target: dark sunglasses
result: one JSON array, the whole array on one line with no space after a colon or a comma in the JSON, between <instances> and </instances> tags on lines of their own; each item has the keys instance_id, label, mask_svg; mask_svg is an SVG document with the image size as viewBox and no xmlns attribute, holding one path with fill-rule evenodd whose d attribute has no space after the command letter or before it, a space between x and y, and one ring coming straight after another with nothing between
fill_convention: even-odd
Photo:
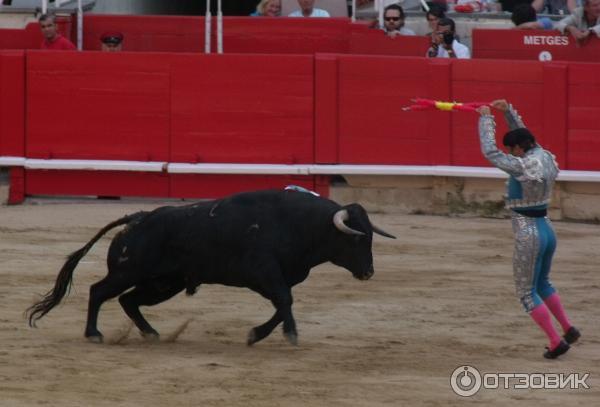
<instances>
[{"instance_id":1,"label":"dark sunglasses","mask_svg":"<svg viewBox=\"0 0 600 407\"><path fill-rule=\"evenodd\" d=\"M385 17L384 19L387 21L398 21L402 18L398 17Z\"/></svg>"}]
</instances>

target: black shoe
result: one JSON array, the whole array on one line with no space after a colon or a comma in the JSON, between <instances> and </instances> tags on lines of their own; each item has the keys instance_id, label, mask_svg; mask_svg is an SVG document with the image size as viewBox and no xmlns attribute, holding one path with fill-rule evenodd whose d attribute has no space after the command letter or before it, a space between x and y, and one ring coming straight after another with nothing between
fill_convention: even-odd
<instances>
[{"instance_id":1,"label":"black shoe","mask_svg":"<svg viewBox=\"0 0 600 407\"><path fill-rule=\"evenodd\" d=\"M561 355L565 353L570 349L570 345L564 341L561 340L561 341L555 348L551 350L548 348L546 348L546 352L543 354L544 358L550 359L554 359Z\"/></svg>"},{"instance_id":2,"label":"black shoe","mask_svg":"<svg viewBox=\"0 0 600 407\"><path fill-rule=\"evenodd\" d=\"M573 326L571 326L566 333L565 333L563 337L565 341L569 344L572 344L576 342L580 338L581 334L579 330Z\"/></svg>"}]
</instances>

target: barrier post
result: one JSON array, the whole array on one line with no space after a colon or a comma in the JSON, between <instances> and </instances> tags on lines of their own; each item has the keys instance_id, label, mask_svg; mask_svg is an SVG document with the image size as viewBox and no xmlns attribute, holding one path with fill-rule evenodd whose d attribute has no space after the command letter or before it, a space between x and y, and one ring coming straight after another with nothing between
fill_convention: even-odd
<instances>
[{"instance_id":1,"label":"barrier post","mask_svg":"<svg viewBox=\"0 0 600 407\"><path fill-rule=\"evenodd\" d=\"M23 202L25 198L25 171L23 167L11 167L9 171L9 194L7 202L10 205L19 204Z\"/></svg>"}]
</instances>

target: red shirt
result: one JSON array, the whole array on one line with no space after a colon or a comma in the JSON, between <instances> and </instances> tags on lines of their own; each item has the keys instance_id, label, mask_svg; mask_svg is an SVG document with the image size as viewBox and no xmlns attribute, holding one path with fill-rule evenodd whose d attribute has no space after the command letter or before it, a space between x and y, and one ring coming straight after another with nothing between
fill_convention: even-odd
<instances>
[{"instance_id":1,"label":"red shirt","mask_svg":"<svg viewBox=\"0 0 600 407\"><path fill-rule=\"evenodd\" d=\"M70 41L62 35L58 34L55 39L51 42L46 39L42 42L41 49L52 50L77 50L76 46Z\"/></svg>"}]
</instances>

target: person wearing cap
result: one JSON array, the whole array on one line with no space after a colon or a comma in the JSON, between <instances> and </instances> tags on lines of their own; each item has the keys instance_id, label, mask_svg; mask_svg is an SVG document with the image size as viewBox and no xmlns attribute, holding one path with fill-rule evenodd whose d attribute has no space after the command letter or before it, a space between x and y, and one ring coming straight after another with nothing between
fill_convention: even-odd
<instances>
[{"instance_id":1,"label":"person wearing cap","mask_svg":"<svg viewBox=\"0 0 600 407\"><path fill-rule=\"evenodd\" d=\"M101 38L102 47L102 51L111 52L117 52L122 50L123 33L117 32L106 32L102 34Z\"/></svg>"},{"instance_id":2,"label":"person wearing cap","mask_svg":"<svg viewBox=\"0 0 600 407\"><path fill-rule=\"evenodd\" d=\"M40 28L44 39L41 45L41 49L48 50L77 50L76 46L70 41L59 33L58 32L56 21L56 16L53 14L42 14L39 19Z\"/></svg>"}]
</instances>

